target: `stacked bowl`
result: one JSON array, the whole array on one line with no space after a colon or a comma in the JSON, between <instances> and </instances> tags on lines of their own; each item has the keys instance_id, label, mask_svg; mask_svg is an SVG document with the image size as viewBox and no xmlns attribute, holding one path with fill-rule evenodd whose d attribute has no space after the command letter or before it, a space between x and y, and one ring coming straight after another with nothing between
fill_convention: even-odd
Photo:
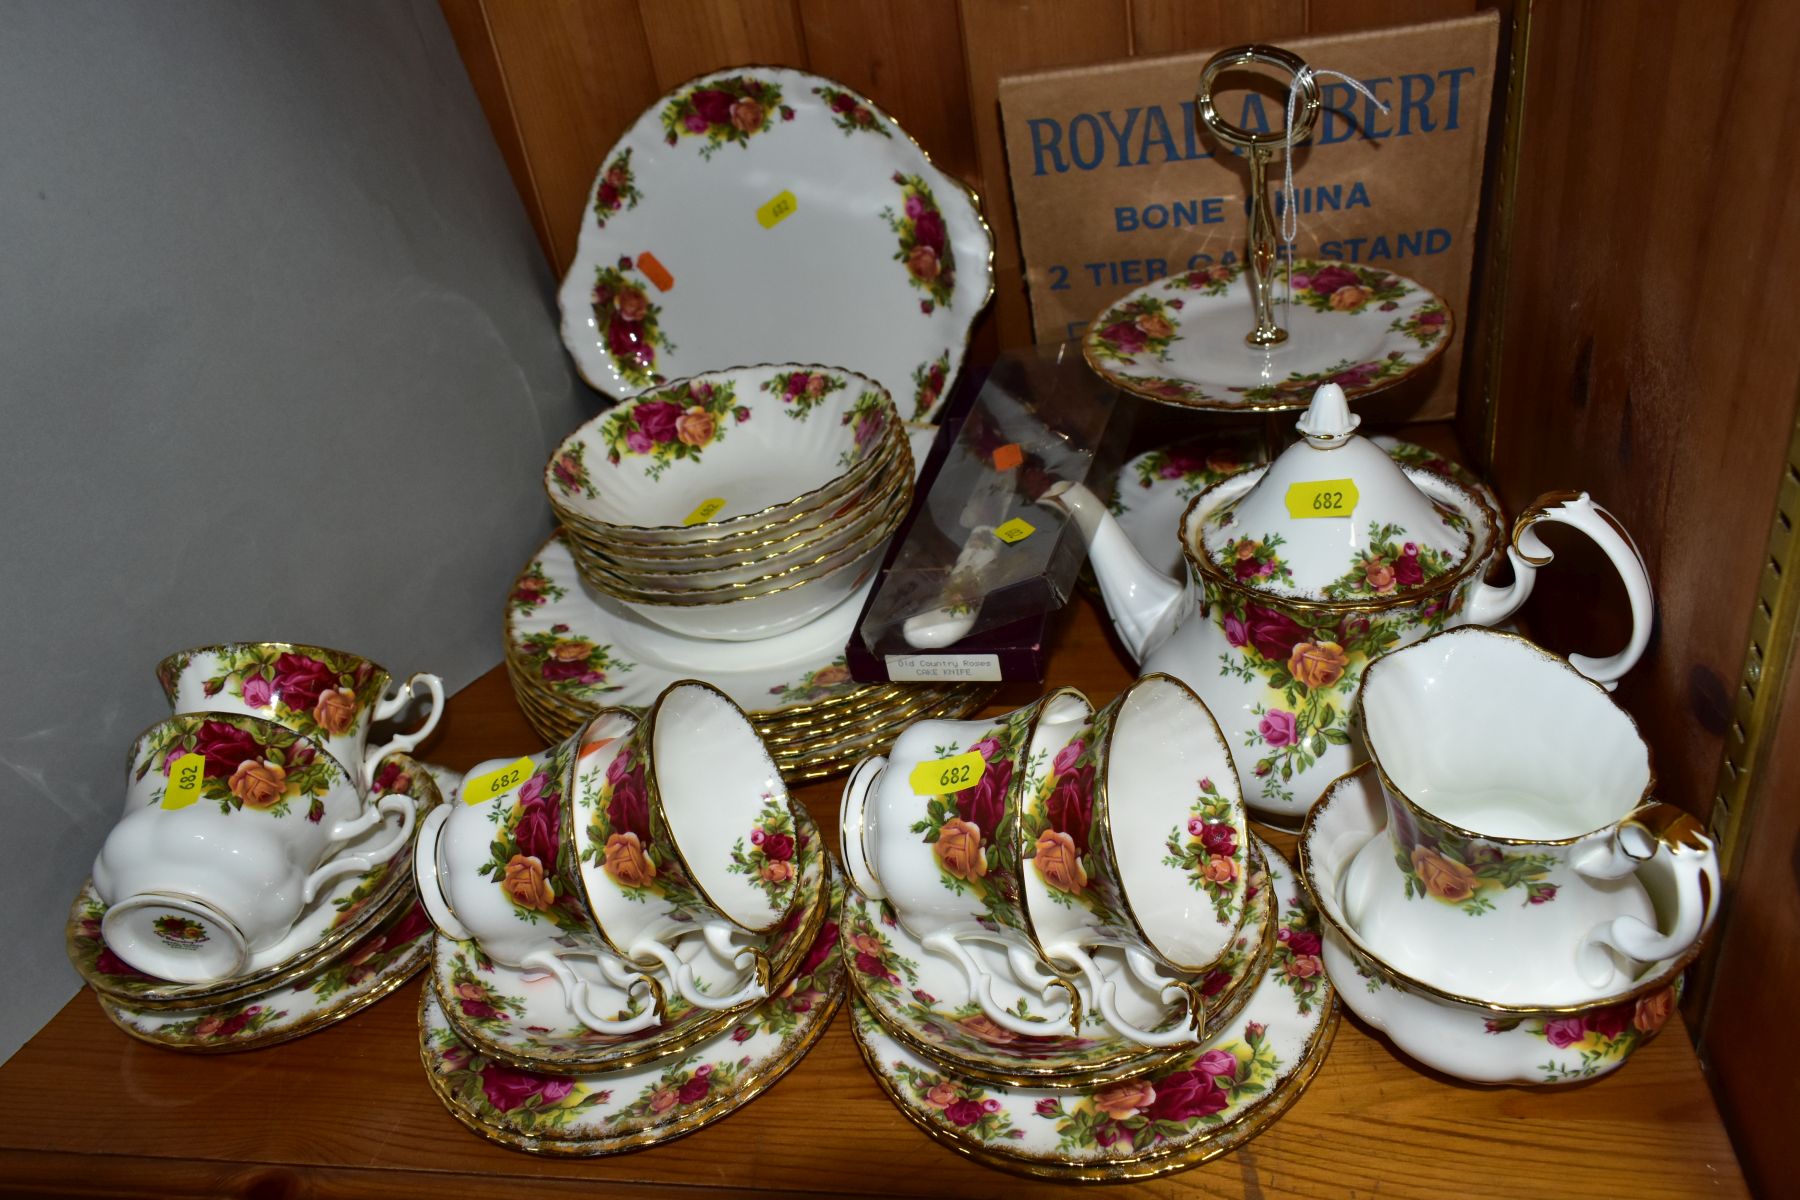
<instances>
[{"instance_id":1,"label":"stacked bowl","mask_svg":"<svg viewBox=\"0 0 1800 1200\"><path fill-rule=\"evenodd\" d=\"M427 928L406 870L418 816L439 804L438 781L406 753L431 731L442 710L442 685L434 675L415 675L390 696L388 671L353 654L288 643L235 643L182 652L164 660L157 672L174 714L138 736L129 756L124 812L107 837L74 907L66 935L69 955L111 1019L135 1037L178 1050L244 1050L283 1041L348 1016L398 986L425 962ZM369 747L371 725L399 715L415 694L431 697L431 710L418 730Z\"/></svg>"},{"instance_id":2,"label":"stacked bowl","mask_svg":"<svg viewBox=\"0 0 1800 1200\"><path fill-rule=\"evenodd\" d=\"M1650 750L1634 722L1603 688L1567 661L1515 635L1467 625L1423 639L1372 662L1359 689L1356 714L1371 760L1336 780L1309 812L1300 845L1302 879L1328 924L1322 958L1353 1009L1413 1057L1450 1075L1490 1083L1566 1083L1613 1071L1660 1029L1673 1010L1680 972L1699 952L1721 897L1716 854L1692 816L1654 800Z\"/></svg>"},{"instance_id":3,"label":"stacked bowl","mask_svg":"<svg viewBox=\"0 0 1800 1200\"><path fill-rule=\"evenodd\" d=\"M790 364L725 370L661 386L594 419L566 438L546 466L545 487L562 528L520 573L507 604L506 641L508 674L526 716L547 741L561 741L607 706L648 704L669 682L703 676L745 709L788 781L838 774L914 720L973 712L993 689L986 685L859 684L850 677L844 651L888 540L907 515L914 491L915 451L927 446L934 429L902 425L885 390L862 374L837 368Z\"/></svg>"},{"instance_id":4,"label":"stacked bowl","mask_svg":"<svg viewBox=\"0 0 1800 1200\"><path fill-rule=\"evenodd\" d=\"M1013 713L982 721L922 721L898 737L889 756L860 763L847 784L839 834L852 889L840 909L839 930L855 997L853 1031L868 1066L896 1106L933 1138L989 1165L1048 1178L1117 1179L1156 1175L1194 1165L1241 1144L1292 1104L1321 1062L1335 1024L1335 1003L1318 956L1319 936L1281 855L1249 832L1229 748L1198 696L1171 676L1151 673L1100 710L1067 687Z\"/></svg>"},{"instance_id":5,"label":"stacked bowl","mask_svg":"<svg viewBox=\"0 0 1800 1200\"><path fill-rule=\"evenodd\" d=\"M888 393L868 377L837 368L788 365L725 370L672 383L619 405L577 429L558 449L546 470L546 488L584 579L649 621L688 637L736 641L768 638L799 628L845 600L873 573L885 542L903 519L911 502L913 469L906 435Z\"/></svg>"},{"instance_id":6,"label":"stacked bowl","mask_svg":"<svg viewBox=\"0 0 1800 1200\"><path fill-rule=\"evenodd\" d=\"M463 784L460 802L431 815L422 828L413 864L421 896L439 935L420 1020L421 1058L439 1099L465 1125L495 1142L542 1153L592 1155L668 1140L735 1111L794 1065L823 1031L841 996L842 973L824 924L834 902L833 868L804 809L790 802L778 771L742 710L707 684L684 680L668 688L648 709L606 709L570 738L538 755L477 766Z\"/></svg>"}]
</instances>

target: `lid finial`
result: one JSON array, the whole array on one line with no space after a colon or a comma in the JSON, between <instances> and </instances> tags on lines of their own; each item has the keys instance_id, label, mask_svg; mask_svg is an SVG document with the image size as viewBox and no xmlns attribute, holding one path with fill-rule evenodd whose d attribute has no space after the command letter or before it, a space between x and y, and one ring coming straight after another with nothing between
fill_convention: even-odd
<instances>
[{"instance_id":1,"label":"lid finial","mask_svg":"<svg viewBox=\"0 0 1800 1200\"><path fill-rule=\"evenodd\" d=\"M1315 391L1308 409L1297 422L1296 427L1311 446L1320 449L1331 449L1341 445L1360 424L1360 417L1351 413L1343 389L1335 383L1325 383Z\"/></svg>"}]
</instances>

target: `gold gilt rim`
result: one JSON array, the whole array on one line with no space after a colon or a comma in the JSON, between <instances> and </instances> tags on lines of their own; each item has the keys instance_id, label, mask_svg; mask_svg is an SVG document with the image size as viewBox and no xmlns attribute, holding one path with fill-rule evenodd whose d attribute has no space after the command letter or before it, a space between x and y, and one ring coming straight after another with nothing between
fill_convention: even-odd
<instances>
[{"instance_id":1,"label":"gold gilt rim","mask_svg":"<svg viewBox=\"0 0 1800 1200\"><path fill-rule=\"evenodd\" d=\"M719 531L719 537L782 522L769 518L797 506L814 511L826 501L849 493L869 476L872 461L880 457L880 450L864 456L847 468L838 468L829 479L795 496L758 510L718 521L648 526L620 524L578 511L557 496L552 482L555 464L574 442L586 446L585 436L591 429L597 441L603 424L622 411L696 381L728 380L735 387L745 376L762 371L797 370L840 373L854 377L878 393L894 428L903 424L890 392L880 381L852 368L830 364L782 361L739 365L703 370L649 387L581 423L560 441L542 470L542 481L553 510L560 516L565 511L574 513L587 526L621 540L654 540L660 535Z\"/></svg>"},{"instance_id":2,"label":"gold gilt rim","mask_svg":"<svg viewBox=\"0 0 1800 1200\"><path fill-rule=\"evenodd\" d=\"M624 948L617 944L597 915L599 911L588 885L587 873L582 864L578 840L584 823L578 819L576 794L591 729L602 720L621 719L631 722L627 728L612 739L620 744L614 751L614 759L633 741L641 723L642 715L635 709L615 707L602 709L590 719L581 723L564 741L573 740L577 742L564 785L561 808L562 836L568 839L574 881L589 928L596 932L607 950L622 962L636 970L644 969ZM450 1006L445 1004L446 1018L454 1028L457 1023L449 1017ZM456 1032L467 1041L467 1037L459 1027Z\"/></svg>"},{"instance_id":3,"label":"gold gilt rim","mask_svg":"<svg viewBox=\"0 0 1800 1200\"><path fill-rule=\"evenodd\" d=\"M907 503L895 507L870 530L858 536L854 541L809 561L757 579L690 591L635 589L595 578L588 570L578 543L568 543L581 575L595 589L626 602L659 607L714 607L774 596L823 579L853 565L875 552L901 526L910 510L911 482L906 485Z\"/></svg>"},{"instance_id":4,"label":"gold gilt rim","mask_svg":"<svg viewBox=\"0 0 1800 1200\"><path fill-rule=\"evenodd\" d=\"M1227 767L1234 767L1229 745L1211 711L1194 690L1181 680L1165 672L1147 673L1134 681L1101 712L1112 710L1101 752L1109 766L1106 772L1095 774L1095 816L1105 813L1105 819L1096 821L1106 842L1108 854L1115 865L1121 861L1112 837L1110 796L1107 784L1112 758L1113 743L1125 702L1143 684L1154 681L1172 685L1205 719ZM1143 949L1172 969L1185 974L1197 974L1209 970L1228 949L1242 928L1247 916L1244 894L1248 884L1247 874L1241 873L1234 894L1237 912L1232 932L1217 955L1209 962L1196 966L1174 962L1152 939L1137 914L1121 872L1118 889L1125 916ZM1249 815L1240 787L1236 806L1240 815L1239 833L1247 846L1250 841ZM1228 782L1238 784L1234 769Z\"/></svg>"},{"instance_id":5,"label":"gold gilt rim","mask_svg":"<svg viewBox=\"0 0 1800 1200\"><path fill-rule=\"evenodd\" d=\"M1339 998L1333 988L1298 1063L1281 1085L1230 1120L1209 1129L1209 1136L1172 1150L1166 1149L1105 1162L1085 1163L1058 1162L1009 1154L983 1144L959 1132L934 1126L915 1112L874 1058L872 1049L853 1021L862 1007L853 1001L852 1028L859 1055L891 1103L910 1121L934 1141L980 1163L1034 1178L1099 1181L1144 1180L1199 1165L1227 1152L1260 1133L1291 1106L1306 1089L1327 1057L1338 1027L1341 1011Z\"/></svg>"},{"instance_id":6,"label":"gold gilt rim","mask_svg":"<svg viewBox=\"0 0 1800 1200\"><path fill-rule=\"evenodd\" d=\"M1190 570L1210 585L1239 595L1256 604L1330 615L1375 613L1406 609L1452 593L1466 583L1481 578L1502 531L1495 513L1482 497L1449 476L1396 463L1408 480L1435 502L1434 490L1447 490L1466 503L1465 512L1479 519L1479 528L1471 532L1469 546L1463 558L1454 569L1418 587L1373 600L1322 600L1263 591L1240 582L1226 573L1205 551L1203 537L1200 552L1195 551L1188 530L1201 526L1216 507L1257 485L1274 464L1267 463L1250 467L1207 486L1188 502L1180 522L1182 554Z\"/></svg>"},{"instance_id":7,"label":"gold gilt rim","mask_svg":"<svg viewBox=\"0 0 1800 1200\"><path fill-rule=\"evenodd\" d=\"M91 975L77 959L74 949L78 920L75 910L92 884L91 878L78 894L65 926L65 948L83 981L98 994L127 1007L144 1011L175 1012L217 1007L291 983L325 964L338 949L397 914L403 894L411 890L401 885L410 878L410 851L416 841L416 834L408 839L406 857L391 866L383 891L353 921L329 931L305 950L253 976L226 981L213 990L169 996L142 996L116 991L105 976ZM416 811L421 818L444 801L436 783L412 757L400 753L383 759L404 758L418 769L413 775L415 782L422 780L436 799Z\"/></svg>"},{"instance_id":8,"label":"gold gilt rim","mask_svg":"<svg viewBox=\"0 0 1800 1200\"><path fill-rule=\"evenodd\" d=\"M1417 979L1389 965L1365 945L1354 929L1335 918L1314 886L1312 856L1309 848L1316 817L1329 809L1335 793L1373 765L1365 762L1333 779L1309 811L1297 845L1297 871L1301 887L1322 921L1341 937L1354 960L1381 975L1388 984L1408 992L1486 1012L1526 1018L1567 1016L1628 1003L1672 985L1686 967L1702 952L1706 939L1699 938L1664 970L1622 992L1576 1004L1554 1005L1501 1003L1462 995ZM1386 837L1385 825L1373 836ZM1709 902L1716 904L1719 898L1714 896Z\"/></svg>"},{"instance_id":9,"label":"gold gilt rim","mask_svg":"<svg viewBox=\"0 0 1800 1200\"><path fill-rule=\"evenodd\" d=\"M1384 789L1401 801L1415 816L1446 829L1463 838L1509 846L1569 846L1603 833L1651 801L1657 782L1652 749L1635 718L1616 701L1603 685L1582 674L1567 659L1516 633L1480 626L1457 626L1434 633L1373 660L1365 670L1350 707L1355 723L1367 730L1363 716L1365 696L1370 676L1383 667L1383 659L1456 635L1501 639L1523 645L1543 660L1572 674L1578 681L1597 693L1626 721L1643 750L1647 780L1636 801L1614 820L1583 833L1560 838L1499 836L1465 829L1419 804L1395 784L1380 761L1375 745L1365 735L1363 742Z\"/></svg>"},{"instance_id":10,"label":"gold gilt rim","mask_svg":"<svg viewBox=\"0 0 1800 1200\"><path fill-rule=\"evenodd\" d=\"M893 433L885 434L877 451L864 461L866 476L843 490L789 516L725 536L678 541L641 541L624 539L611 529L558 504L552 507L560 523L585 541L593 542L595 551L605 549L628 561L622 565L663 569L695 559L734 557L770 557L766 548L823 532L836 533L866 517L887 495L874 484L900 474L901 463L911 465L910 436L902 423Z\"/></svg>"},{"instance_id":11,"label":"gold gilt rim","mask_svg":"<svg viewBox=\"0 0 1800 1200\"><path fill-rule=\"evenodd\" d=\"M468 1129L493 1143L522 1152L575 1157L603 1155L670 1141L697 1130L736 1111L765 1092L808 1054L831 1024L846 994L841 965L839 977L815 1011L818 1015L791 1047L769 1062L755 1076L722 1095L719 1103L684 1115L676 1120L612 1138L559 1138L523 1135L489 1126L457 1105L433 1067L425 1019L428 991L422 987L418 1018L419 1057L430 1087L447 1111Z\"/></svg>"},{"instance_id":12,"label":"gold gilt rim","mask_svg":"<svg viewBox=\"0 0 1800 1200\"><path fill-rule=\"evenodd\" d=\"M852 992L889 1037L940 1069L990 1085L1057 1090L1073 1090L1134 1079L1169 1066L1194 1051L1194 1046L1160 1050L1151 1048L1120 1052L1113 1057L1077 1068L1055 1067L1011 1073L965 1059L915 1036L907 1027L891 1022L870 997L859 975L850 971ZM1277 941L1275 932L1279 916L1271 887L1265 889L1267 914L1258 947L1242 980L1206 1018L1210 1027L1217 1028L1234 1020L1248 1003L1269 964Z\"/></svg>"},{"instance_id":13,"label":"gold gilt rim","mask_svg":"<svg viewBox=\"0 0 1800 1200\"><path fill-rule=\"evenodd\" d=\"M1149 382L1120 374L1096 359L1092 346L1103 316L1151 285L1146 285L1108 305L1099 312L1082 338L1083 359L1092 371L1113 386L1164 406L1199 411L1229 413L1272 413L1300 411L1310 407L1312 391L1296 392L1292 400L1246 402L1238 404L1199 402L1168 397L1154 392ZM1361 387L1344 389L1346 400L1361 400L1413 380L1445 353L1454 337L1456 318L1447 300L1415 279L1390 272L1415 286L1442 305L1446 318L1444 332L1434 348L1404 373L1387 380ZM1323 265L1354 265L1326 259L1317 259ZM1191 380L1183 381L1203 386Z\"/></svg>"},{"instance_id":14,"label":"gold gilt rim","mask_svg":"<svg viewBox=\"0 0 1800 1200\"><path fill-rule=\"evenodd\" d=\"M667 90L640 114L600 159L602 166L611 160L637 123L661 107L667 100L703 80L732 73L779 70L810 76L834 87L860 97L864 104L886 119L913 147L925 162L950 185L961 190L967 197L977 224L987 239L987 251L985 261L987 286L981 299L972 310L964 327L961 346L957 358L957 374L966 361L975 325L996 293L995 272L996 239L983 211L980 195L973 186L936 164L929 152L893 115L858 89L812 71L763 63L749 63L698 74ZM570 358L585 383L596 391L617 401L630 399L652 389L643 389L631 396L621 396L588 378L579 357L571 354ZM591 210L599 178L598 171L582 211L584 223ZM940 395L940 409L945 397Z\"/></svg>"},{"instance_id":15,"label":"gold gilt rim","mask_svg":"<svg viewBox=\"0 0 1800 1200\"><path fill-rule=\"evenodd\" d=\"M431 969L426 983L434 992L446 1022L459 1039L485 1056L515 1069L544 1074L573 1075L633 1069L660 1058L686 1053L700 1042L716 1035L746 1012L769 1000L748 1000L728 1010L721 1010L700 1018L679 1036L660 1041L650 1039L631 1053L608 1059L578 1059L567 1054L551 1060L538 1059L503 1048L462 1026L444 995L436 969ZM772 974L771 998L784 988L823 928L833 882L829 867L817 901L809 908L805 923L795 934L785 958Z\"/></svg>"},{"instance_id":16,"label":"gold gilt rim","mask_svg":"<svg viewBox=\"0 0 1800 1200\"><path fill-rule=\"evenodd\" d=\"M263 1038L250 1039L212 1046L191 1044L174 1039L161 1038L130 1026L107 998L97 997L103 1011L112 1023L134 1039L163 1048L186 1053L215 1054L263 1049L295 1039L350 1017L391 994L406 983L427 963L433 936L429 930L420 935L410 952L380 982L337 1007L328 1006L297 1023Z\"/></svg>"}]
</instances>

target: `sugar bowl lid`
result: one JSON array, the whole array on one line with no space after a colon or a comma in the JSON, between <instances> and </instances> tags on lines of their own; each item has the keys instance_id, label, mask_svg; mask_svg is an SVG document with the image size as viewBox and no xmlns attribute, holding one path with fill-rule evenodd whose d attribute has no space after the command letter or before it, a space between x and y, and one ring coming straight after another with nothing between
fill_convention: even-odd
<instances>
[{"instance_id":1,"label":"sugar bowl lid","mask_svg":"<svg viewBox=\"0 0 1800 1200\"><path fill-rule=\"evenodd\" d=\"M1276 596L1324 601L1364 601L1405 594L1455 570L1471 551L1470 517L1429 497L1382 448L1354 433L1361 419L1350 412L1342 387L1326 383L1315 392L1309 407L1296 423L1302 439L1283 452L1251 485L1207 512L1195 537L1213 566L1240 585Z\"/></svg>"}]
</instances>

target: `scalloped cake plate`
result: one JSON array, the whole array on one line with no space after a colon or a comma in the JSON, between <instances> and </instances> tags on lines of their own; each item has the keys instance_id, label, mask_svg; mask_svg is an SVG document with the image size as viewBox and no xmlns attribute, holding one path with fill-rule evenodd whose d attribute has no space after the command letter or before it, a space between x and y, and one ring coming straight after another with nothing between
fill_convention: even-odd
<instances>
[{"instance_id":1,"label":"scalloped cake plate","mask_svg":"<svg viewBox=\"0 0 1800 1200\"><path fill-rule=\"evenodd\" d=\"M676 88L654 103L604 156L584 213L577 251L559 294L564 341L589 384L622 400L668 380L726 367L783 361L824 363L863 372L887 387L903 417L926 420L935 415L961 367L972 322L991 297L993 240L971 190L939 169L900 126L863 96L824 77L781 68L739 67L707 75Z\"/></svg>"}]
</instances>

